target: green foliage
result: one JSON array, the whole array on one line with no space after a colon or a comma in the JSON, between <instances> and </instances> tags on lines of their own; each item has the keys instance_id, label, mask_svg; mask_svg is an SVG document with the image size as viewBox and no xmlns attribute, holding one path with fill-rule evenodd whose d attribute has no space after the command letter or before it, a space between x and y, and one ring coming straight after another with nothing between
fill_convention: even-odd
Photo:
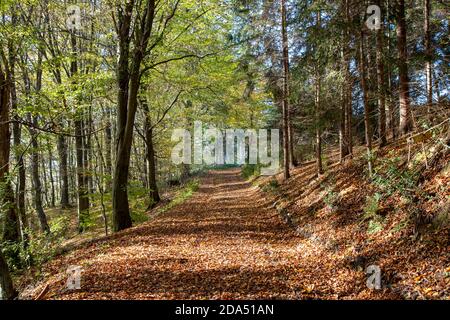
<instances>
[{"instance_id":1,"label":"green foliage","mask_svg":"<svg viewBox=\"0 0 450 320\"><path fill-rule=\"evenodd\" d=\"M327 186L325 196L323 200L326 205L330 210L334 210L336 205L340 199L340 196L338 192L334 191L334 188L330 186Z\"/></svg>"},{"instance_id":2,"label":"green foliage","mask_svg":"<svg viewBox=\"0 0 450 320\"><path fill-rule=\"evenodd\" d=\"M241 173L243 178L247 179L251 179L252 177L259 176L261 167L259 164L246 164L242 167L242 171Z\"/></svg>"},{"instance_id":3,"label":"green foliage","mask_svg":"<svg viewBox=\"0 0 450 320\"><path fill-rule=\"evenodd\" d=\"M18 271L30 267L37 267L39 270L43 264L51 259L59 252L62 242L65 238L68 224L67 220L63 219L59 219L56 223L51 224L52 233L48 235L42 234L34 234L26 243L20 242L2 242L1 249L11 271ZM28 230L25 231L29 234L33 234ZM15 259L19 256L19 260Z\"/></svg>"},{"instance_id":4,"label":"green foliage","mask_svg":"<svg viewBox=\"0 0 450 320\"><path fill-rule=\"evenodd\" d=\"M409 224L409 219L405 219L401 221L394 226L391 231L391 234L394 234L399 232L406 228Z\"/></svg>"},{"instance_id":5,"label":"green foliage","mask_svg":"<svg viewBox=\"0 0 450 320\"><path fill-rule=\"evenodd\" d=\"M408 198L411 191L416 188L416 174L406 168L401 168L400 166L401 158L397 157L395 158L389 158L381 160L381 164L375 169L374 174L372 178L373 183L382 191L384 195L389 196L397 192L404 196Z\"/></svg>"},{"instance_id":6,"label":"green foliage","mask_svg":"<svg viewBox=\"0 0 450 320\"><path fill-rule=\"evenodd\" d=\"M193 179L188 182L177 192L175 196L170 202L170 203L165 206L159 210L159 214L165 212L178 205L184 202L192 196L199 188L199 182L197 179Z\"/></svg>"},{"instance_id":7,"label":"green foliage","mask_svg":"<svg viewBox=\"0 0 450 320\"><path fill-rule=\"evenodd\" d=\"M279 192L280 184L279 186L278 180L274 179L272 179L268 182L270 183L265 184L261 189L263 192L268 192L275 193Z\"/></svg>"},{"instance_id":8,"label":"green foliage","mask_svg":"<svg viewBox=\"0 0 450 320\"><path fill-rule=\"evenodd\" d=\"M370 220L368 226L367 232L368 234L372 234L377 233L383 230L384 228L384 227L381 221L377 220Z\"/></svg>"},{"instance_id":9,"label":"green foliage","mask_svg":"<svg viewBox=\"0 0 450 320\"><path fill-rule=\"evenodd\" d=\"M364 213L363 218L362 216L363 221L369 220L367 232L370 234L376 233L384 229L383 222L384 221L383 217L378 214L380 207L380 202L382 198L381 194L376 193L372 196L367 196L366 203L363 209Z\"/></svg>"},{"instance_id":10,"label":"green foliage","mask_svg":"<svg viewBox=\"0 0 450 320\"><path fill-rule=\"evenodd\" d=\"M363 209L364 213L363 220L374 218L378 215L379 208L379 204L381 199L381 195L378 193L376 193L372 196L368 196L366 199L366 203Z\"/></svg>"}]
</instances>

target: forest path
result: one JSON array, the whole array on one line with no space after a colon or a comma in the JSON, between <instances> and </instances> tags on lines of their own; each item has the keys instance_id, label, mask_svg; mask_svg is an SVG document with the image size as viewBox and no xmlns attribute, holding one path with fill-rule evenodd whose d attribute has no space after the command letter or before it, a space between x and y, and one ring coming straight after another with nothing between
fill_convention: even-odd
<instances>
[{"instance_id":1,"label":"forest path","mask_svg":"<svg viewBox=\"0 0 450 320\"><path fill-rule=\"evenodd\" d=\"M299 257L296 247L299 240L294 231L283 223L274 209L270 209L257 189L241 178L239 169L211 171L201 179L199 190L187 201L146 223L92 243L52 261L53 273L61 275L50 282L50 291L47 298L60 299L218 299L300 298L306 287L300 284ZM82 266L81 290L66 290L65 271L70 264Z\"/></svg>"}]
</instances>

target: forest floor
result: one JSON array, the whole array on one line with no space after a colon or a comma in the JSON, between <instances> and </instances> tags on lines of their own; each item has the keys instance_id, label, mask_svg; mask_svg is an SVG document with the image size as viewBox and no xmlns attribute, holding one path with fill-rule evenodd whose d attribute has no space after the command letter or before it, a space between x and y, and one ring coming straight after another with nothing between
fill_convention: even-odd
<instances>
[{"instance_id":1,"label":"forest floor","mask_svg":"<svg viewBox=\"0 0 450 320\"><path fill-rule=\"evenodd\" d=\"M78 245L44 265L40 281L21 295L35 297L46 287L44 299L358 299L449 298L450 277L448 229L434 231L417 241L409 237L403 227L402 213L395 214L384 222L385 230L367 235L367 223L360 219L364 197L372 191L351 166L340 170L337 165L328 167L329 174L320 180L315 177L313 164L306 164L294 170L290 183L273 192L260 190L273 178L259 178L252 182L242 179L240 169L214 170L201 177L199 189L191 198L142 224L127 230ZM339 209L332 210L323 203L325 182L333 176L333 183L344 195ZM383 275L383 287L379 290L369 289L366 284L367 276L364 269L371 264L379 265ZM71 266L82 267L81 290L67 290L67 270ZM279 213L278 206L288 197L294 200ZM290 217L287 224L282 218L284 213ZM450 179L446 170L444 183L449 183Z\"/></svg>"}]
</instances>

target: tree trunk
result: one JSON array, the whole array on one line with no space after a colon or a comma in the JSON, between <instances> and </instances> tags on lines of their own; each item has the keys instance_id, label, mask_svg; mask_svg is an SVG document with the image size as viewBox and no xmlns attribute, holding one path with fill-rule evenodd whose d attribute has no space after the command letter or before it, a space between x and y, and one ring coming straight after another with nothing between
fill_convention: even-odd
<instances>
[{"instance_id":1,"label":"tree trunk","mask_svg":"<svg viewBox=\"0 0 450 320\"><path fill-rule=\"evenodd\" d=\"M77 181L78 197L78 230L81 234L85 229L85 224L86 218L89 213L89 209L88 188L85 177L84 152L83 135L82 120L77 120L73 123L75 124L75 129L76 161Z\"/></svg>"},{"instance_id":2,"label":"tree trunk","mask_svg":"<svg viewBox=\"0 0 450 320\"><path fill-rule=\"evenodd\" d=\"M77 185L78 193L77 197L78 203L77 209L78 219L78 232L81 233L85 231L86 225L86 220L89 214L88 182L86 172L86 154L85 133L83 127L83 114L77 114L74 122L75 132L76 163L77 181ZM72 78L76 76L78 72L77 57L77 45L75 33L71 33L72 56L70 76Z\"/></svg>"},{"instance_id":3,"label":"tree trunk","mask_svg":"<svg viewBox=\"0 0 450 320\"><path fill-rule=\"evenodd\" d=\"M61 208L65 209L70 207L69 190L68 166L68 156L67 158L68 150L66 140L62 134L57 137L57 146L59 158L59 175L61 183L60 194L61 199L60 200Z\"/></svg>"},{"instance_id":4,"label":"tree trunk","mask_svg":"<svg viewBox=\"0 0 450 320\"><path fill-rule=\"evenodd\" d=\"M316 146L315 151L316 155L317 175L319 176L323 174L322 154L321 123L321 75L319 69L319 61L316 61L315 72L315 108L314 112L315 116L315 132ZM319 30L321 27L321 14L319 9L316 15L316 26ZM317 57L317 47L315 51Z\"/></svg>"},{"instance_id":5,"label":"tree trunk","mask_svg":"<svg viewBox=\"0 0 450 320\"><path fill-rule=\"evenodd\" d=\"M49 165L49 174L51 190L51 207L55 207L56 200L55 189L55 185L53 173L53 158L52 147L49 143L48 147Z\"/></svg>"},{"instance_id":6,"label":"tree trunk","mask_svg":"<svg viewBox=\"0 0 450 320\"><path fill-rule=\"evenodd\" d=\"M409 81L407 59L408 59L407 50L407 43L405 11L405 7L404 0L398 0L396 8L397 26L397 36L398 58L399 77L400 113L400 134L406 134L411 131L412 127L410 109Z\"/></svg>"},{"instance_id":7,"label":"tree trunk","mask_svg":"<svg viewBox=\"0 0 450 320\"><path fill-rule=\"evenodd\" d=\"M4 208L4 225L3 240L7 241L18 242L20 241L19 223L14 204L14 195L8 175L9 167L10 145L9 109L10 107L10 91L8 78L0 67L0 203Z\"/></svg>"},{"instance_id":8,"label":"tree trunk","mask_svg":"<svg viewBox=\"0 0 450 320\"><path fill-rule=\"evenodd\" d=\"M21 152L23 151L21 147L22 143L21 138L21 134L22 126L18 123L19 117L16 113L18 107L15 73L15 67L16 59L12 42L9 45L9 66L8 81L10 90L11 104L11 108L14 113L13 116L14 120L13 125L13 139L15 150L15 158L18 171L18 176L16 194L16 205L20 221L20 228L22 239L25 242L29 239L25 231L28 226L28 222L26 214L25 198L26 176L24 157ZM15 20L15 14L11 19Z\"/></svg>"},{"instance_id":9,"label":"tree trunk","mask_svg":"<svg viewBox=\"0 0 450 320\"><path fill-rule=\"evenodd\" d=\"M431 38L430 23L431 5L430 0L424 0L424 42L426 59L425 66L426 81L427 101L427 114L431 121L432 117L431 109L433 102L433 88L432 81L433 83L432 72L432 57Z\"/></svg>"},{"instance_id":10,"label":"tree trunk","mask_svg":"<svg viewBox=\"0 0 450 320\"><path fill-rule=\"evenodd\" d=\"M350 28L349 24L351 23L350 10L350 0L345 0L346 5L345 10L346 20L347 24L346 31L346 37L347 35L346 43L349 45L345 47L346 51L345 60L346 60L345 79L347 87L346 90L346 104L347 102L346 111L346 122L345 126L347 141L348 150L348 154L352 157L353 153L353 142L352 119L353 114L352 101L353 81L350 74Z\"/></svg>"},{"instance_id":11,"label":"tree trunk","mask_svg":"<svg viewBox=\"0 0 450 320\"><path fill-rule=\"evenodd\" d=\"M391 136L392 140L395 141L396 137L396 123L395 119L394 106L392 76L392 64L388 59L387 64L387 93L385 90L387 97L386 101L387 103L387 107L386 111L387 115L387 125L386 123L387 130ZM389 26L387 29L387 44L388 56L391 57L392 55L391 45L390 10L390 1L388 0L386 5L387 19Z\"/></svg>"},{"instance_id":12,"label":"tree trunk","mask_svg":"<svg viewBox=\"0 0 450 320\"><path fill-rule=\"evenodd\" d=\"M351 120L351 93L352 85L350 84L349 63L349 27L345 26L343 33L342 62L343 83L342 87L341 106L340 133L339 131L340 149L340 160L341 162L351 153L350 146L351 123L350 118ZM349 22L349 7L348 0L344 0L344 18L347 24Z\"/></svg>"},{"instance_id":13,"label":"tree trunk","mask_svg":"<svg viewBox=\"0 0 450 320\"><path fill-rule=\"evenodd\" d=\"M290 123L290 115L288 99L289 90L288 77L289 68L288 53L287 33L286 26L286 7L285 0L281 0L282 31L283 53L283 66L284 70L283 83L283 103L282 107L283 111L283 140L284 162L284 179L286 180L290 178L291 151L290 136L291 130L289 129Z\"/></svg>"},{"instance_id":14,"label":"tree trunk","mask_svg":"<svg viewBox=\"0 0 450 320\"><path fill-rule=\"evenodd\" d=\"M44 196L45 204L46 207L50 207L50 203L48 195L48 188L47 169L45 165L45 155L43 152L41 156L40 154L41 161L40 162L41 166L41 170L43 182L43 188L42 188Z\"/></svg>"},{"instance_id":15,"label":"tree trunk","mask_svg":"<svg viewBox=\"0 0 450 320\"><path fill-rule=\"evenodd\" d=\"M17 296L17 292L15 290L13 286L13 283L9 272L8 267L1 251L0 252L0 300L9 300L14 298Z\"/></svg>"},{"instance_id":16,"label":"tree trunk","mask_svg":"<svg viewBox=\"0 0 450 320\"><path fill-rule=\"evenodd\" d=\"M322 148L321 129L320 125L321 103L321 82L320 75L318 71L316 71L315 88L315 133L316 145L315 149L316 157L317 175L319 176L323 174L322 153Z\"/></svg>"},{"instance_id":17,"label":"tree trunk","mask_svg":"<svg viewBox=\"0 0 450 320\"><path fill-rule=\"evenodd\" d=\"M294 133L292 125L292 115L293 117L291 106L289 105L290 89L290 78L289 53L289 47L287 27L286 7L285 0L283 0L282 9L282 31L283 53L283 64L284 78L286 82L286 88L285 86L288 108L288 127L289 149L289 164L291 168L297 164L297 160L295 158L293 143L294 137Z\"/></svg>"},{"instance_id":18,"label":"tree trunk","mask_svg":"<svg viewBox=\"0 0 450 320\"><path fill-rule=\"evenodd\" d=\"M149 123L146 123L146 132L147 154L148 167L149 181L149 190L150 188L149 194L150 204L148 209L152 209L160 201L160 197L157 184L156 175L156 168L155 155L153 141L153 131Z\"/></svg>"},{"instance_id":19,"label":"tree trunk","mask_svg":"<svg viewBox=\"0 0 450 320\"><path fill-rule=\"evenodd\" d=\"M155 0L149 0L146 5L144 17L145 19L134 33L134 48L131 67L131 72L129 67L130 45L131 37L130 33L133 8L133 0L126 4L125 8L119 7L118 12L119 59L117 69L118 98L117 117L116 161L115 166L113 184L113 230L116 232L131 227L132 223L130 214L127 189L130 160L130 155L135 118L137 107L137 98L140 86L141 64L145 56L149 39L152 32L153 21L155 13Z\"/></svg>"},{"instance_id":20,"label":"tree trunk","mask_svg":"<svg viewBox=\"0 0 450 320\"><path fill-rule=\"evenodd\" d=\"M38 134L36 129L38 126L38 120L37 116L32 116L28 113L28 119L31 124L29 128L31 143L31 170L34 189L34 205L41 229L46 234L50 233L50 229L47 220L42 203L42 187L39 170L39 149ZM42 55L38 52L38 59L36 79L36 94L41 91L42 83ZM25 93L27 96L31 96L31 82L28 73L24 72L23 76L25 87Z\"/></svg>"},{"instance_id":21,"label":"tree trunk","mask_svg":"<svg viewBox=\"0 0 450 320\"><path fill-rule=\"evenodd\" d=\"M112 175L112 138L111 117L111 113L109 107L105 107L107 108L104 111L104 117L106 118L105 131L105 146L106 150L105 155L105 173L109 176L108 181ZM108 187L112 184L108 183Z\"/></svg>"},{"instance_id":22,"label":"tree trunk","mask_svg":"<svg viewBox=\"0 0 450 320\"><path fill-rule=\"evenodd\" d=\"M380 23L380 28L377 32L376 37L376 51L377 73L377 83L378 109L379 113L378 124L379 131L380 147L385 146L387 142L386 135L386 94L384 61L383 47L384 45L384 25L382 17ZM377 5L382 9L381 0L377 0Z\"/></svg>"},{"instance_id":23,"label":"tree trunk","mask_svg":"<svg viewBox=\"0 0 450 320\"><path fill-rule=\"evenodd\" d=\"M367 83L366 78L365 50L364 49L364 32L365 31L361 30L360 35L360 41L359 48L360 52L359 59L359 68L361 85L363 93L364 111L365 136L368 161L369 176L373 175L372 174L372 130L370 121L369 108L369 99Z\"/></svg>"},{"instance_id":24,"label":"tree trunk","mask_svg":"<svg viewBox=\"0 0 450 320\"><path fill-rule=\"evenodd\" d=\"M42 200L42 186L40 178L39 167L39 162L40 162L38 150L39 150L38 135L34 128L30 127L29 129L31 138L31 145L32 149L31 156L31 168L34 187L34 202L35 208L39 221L41 230L45 233L49 233L50 229L47 220L43 207ZM31 120L31 115L29 115L30 120L35 128L38 126L38 121L35 115Z\"/></svg>"}]
</instances>

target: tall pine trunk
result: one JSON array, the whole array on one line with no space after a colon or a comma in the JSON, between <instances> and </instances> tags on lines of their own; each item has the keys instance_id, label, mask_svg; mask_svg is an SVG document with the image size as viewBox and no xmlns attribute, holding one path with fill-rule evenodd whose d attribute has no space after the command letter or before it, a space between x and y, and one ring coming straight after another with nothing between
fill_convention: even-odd
<instances>
[{"instance_id":1,"label":"tall pine trunk","mask_svg":"<svg viewBox=\"0 0 450 320\"><path fill-rule=\"evenodd\" d=\"M288 93L289 89L288 78L289 67L288 54L288 49L286 23L286 7L285 0L281 0L281 8L282 30L283 56L283 67L284 71L283 80L283 102L282 106L283 114L283 139L284 161L284 179L290 179L291 151L291 147L290 136L291 130L289 129L290 123L290 113L288 99Z\"/></svg>"},{"instance_id":2,"label":"tall pine trunk","mask_svg":"<svg viewBox=\"0 0 450 320\"><path fill-rule=\"evenodd\" d=\"M366 67L364 43L364 32L362 29L360 33L359 54L359 66L360 78L361 86L363 94L364 112L365 136L368 164L369 175L372 175L372 129L370 119L369 95L367 82L366 77Z\"/></svg>"},{"instance_id":3,"label":"tall pine trunk","mask_svg":"<svg viewBox=\"0 0 450 320\"><path fill-rule=\"evenodd\" d=\"M427 113L429 118L432 119L431 109L433 102L433 87L432 82L433 84L432 69L432 57L431 38L430 23L431 5L430 0L424 0L424 41L426 61L425 62L426 85L427 105Z\"/></svg>"},{"instance_id":4,"label":"tall pine trunk","mask_svg":"<svg viewBox=\"0 0 450 320\"><path fill-rule=\"evenodd\" d=\"M409 81L407 59L408 61L407 47L407 43L405 9L405 5L404 0L398 0L396 8L397 26L397 42L398 56L399 82L400 113L400 125L399 129L401 134L406 134L411 131L412 127L410 109Z\"/></svg>"},{"instance_id":5,"label":"tall pine trunk","mask_svg":"<svg viewBox=\"0 0 450 320\"><path fill-rule=\"evenodd\" d=\"M380 23L380 28L377 32L376 37L376 53L377 75L377 86L378 108L379 113L378 122L379 133L380 143L380 147L385 146L387 142L386 133L386 94L385 77L384 56L383 52L384 42L384 25L382 17ZM377 5L382 9L381 0L377 0Z\"/></svg>"}]
</instances>

